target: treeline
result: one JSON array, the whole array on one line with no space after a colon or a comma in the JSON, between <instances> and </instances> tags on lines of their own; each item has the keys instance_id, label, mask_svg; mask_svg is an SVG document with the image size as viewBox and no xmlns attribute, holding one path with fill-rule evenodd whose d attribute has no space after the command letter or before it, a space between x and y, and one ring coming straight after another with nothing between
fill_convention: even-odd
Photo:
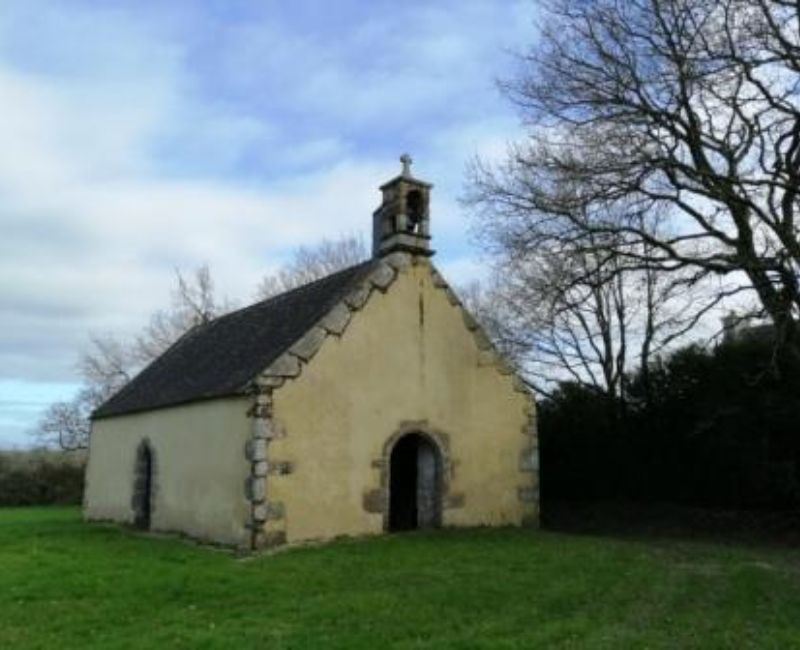
<instances>
[{"instance_id":1,"label":"treeline","mask_svg":"<svg viewBox=\"0 0 800 650\"><path fill-rule=\"evenodd\" d=\"M13 506L48 505L76 505L81 503L83 491L85 459L84 455L43 450L36 451L0 452L0 507Z\"/></svg>"},{"instance_id":2,"label":"treeline","mask_svg":"<svg viewBox=\"0 0 800 650\"><path fill-rule=\"evenodd\" d=\"M563 383L552 397L540 403L541 485L543 506L560 501L611 500L670 502L692 506L738 509L782 509L800 506L800 364L783 357L776 359L770 342L752 340L721 345L711 352L691 345L628 377L624 398L613 399L578 384Z\"/></svg>"}]
</instances>

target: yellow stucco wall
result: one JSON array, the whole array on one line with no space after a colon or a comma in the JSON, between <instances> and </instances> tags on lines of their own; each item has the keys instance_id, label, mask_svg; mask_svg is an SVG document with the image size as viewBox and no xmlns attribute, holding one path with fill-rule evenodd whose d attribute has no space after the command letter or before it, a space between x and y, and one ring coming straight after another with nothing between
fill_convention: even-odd
<instances>
[{"instance_id":1,"label":"yellow stucco wall","mask_svg":"<svg viewBox=\"0 0 800 650\"><path fill-rule=\"evenodd\" d=\"M149 439L155 455L155 484L152 529L185 533L196 538L227 544L242 545L250 542L245 526L250 510L245 498L244 483L251 469L243 451L251 430L251 420L246 416L251 401L245 398L230 398L196 403L95 421L92 428L84 505L86 519L133 522L132 500L136 451L143 439Z\"/></svg>"},{"instance_id":2,"label":"yellow stucco wall","mask_svg":"<svg viewBox=\"0 0 800 650\"><path fill-rule=\"evenodd\" d=\"M420 428L440 433L449 442L450 471L445 478L449 489L442 522L445 526L521 524L527 507L519 499L519 489L531 486L531 474L520 471L520 457L532 444L524 434L532 406L527 396L514 389L511 375L501 374L490 360L494 354L480 351L457 306L452 305L441 288L435 288L429 262L419 257L413 266L402 271L385 294L375 291L361 311L357 312L341 338L331 335L297 379L290 381L273 393L274 417L279 437L271 442L268 451L270 463L291 462L291 474L268 476L267 499L282 504L283 519L267 522L267 532L286 535L287 542L382 531L383 515L365 509L367 493L380 489L381 470L378 465L388 440L405 421L426 421Z\"/></svg>"}]
</instances>

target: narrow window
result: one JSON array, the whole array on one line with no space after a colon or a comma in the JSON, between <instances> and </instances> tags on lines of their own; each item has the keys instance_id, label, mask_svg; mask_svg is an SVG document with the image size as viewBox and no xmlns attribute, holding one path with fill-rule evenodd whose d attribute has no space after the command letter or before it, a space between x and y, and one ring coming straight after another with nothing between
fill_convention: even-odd
<instances>
[{"instance_id":1,"label":"narrow window","mask_svg":"<svg viewBox=\"0 0 800 650\"><path fill-rule=\"evenodd\" d=\"M153 505L154 467L153 451L148 441L144 441L138 446L135 465L133 497L134 523L136 527L145 530L150 530Z\"/></svg>"}]
</instances>

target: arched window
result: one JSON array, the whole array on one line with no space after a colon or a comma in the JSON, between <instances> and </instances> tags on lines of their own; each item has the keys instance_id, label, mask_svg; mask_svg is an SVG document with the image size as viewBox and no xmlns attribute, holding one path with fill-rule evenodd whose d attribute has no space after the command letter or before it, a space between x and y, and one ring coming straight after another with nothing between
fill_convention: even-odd
<instances>
[{"instance_id":1,"label":"arched window","mask_svg":"<svg viewBox=\"0 0 800 650\"><path fill-rule=\"evenodd\" d=\"M153 450L148 440L144 440L137 449L134 473L134 483L132 504L134 512L134 526L147 531L150 527L154 502L153 498L155 467Z\"/></svg>"}]
</instances>

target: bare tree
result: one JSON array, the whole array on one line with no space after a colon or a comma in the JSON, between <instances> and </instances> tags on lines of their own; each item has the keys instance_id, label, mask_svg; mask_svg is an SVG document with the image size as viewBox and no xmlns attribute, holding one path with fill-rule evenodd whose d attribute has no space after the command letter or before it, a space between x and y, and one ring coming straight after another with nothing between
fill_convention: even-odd
<instances>
[{"instance_id":1,"label":"bare tree","mask_svg":"<svg viewBox=\"0 0 800 650\"><path fill-rule=\"evenodd\" d=\"M79 367L85 385L73 400L53 404L45 411L34 434L42 443L68 449L84 448L88 444L89 418L94 409L124 386L140 370L159 356L190 329L205 324L233 308L229 301L218 299L209 267L205 264L188 277L176 270L176 284L170 307L154 313L146 327L130 342L121 340L112 334L93 334L90 338L90 347L80 356ZM364 260L367 255L362 240L356 237L346 237L338 240L324 240L317 246L298 248L291 262L274 274L264 278L257 291L259 297L266 298L322 277Z\"/></svg>"},{"instance_id":2,"label":"bare tree","mask_svg":"<svg viewBox=\"0 0 800 650\"><path fill-rule=\"evenodd\" d=\"M297 249L292 260L274 274L265 276L259 285L256 293L258 298L265 299L284 292L364 261L367 257L367 252L362 239L356 236L346 236L335 240L324 239L320 244L310 247L303 246Z\"/></svg>"},{"instance_id":3,"label":"bare tree","mask_svg":"<svg viewBox=\"0 0 800 650\"><path fill-rule=\"evenodd\" d=\"M494 257L494 270L488 288L481 291L469 290L465 301L499 346L515 364L533 389L539 394L548 395L558 381L569 380L591 387L611 398L624 400L626 376L636 365L647 368L653 357L689 332L716 303L717 296L698 302L699 291L688 289L685 282L647 269L625 269L618 258L607 261L604 248L598 243L595 249L524 249L508 248Z\"/></svg>"},{"instance_id":4,"label":"bare tree","mask_svg":"<svg viewBox=\"0 0 800 650\"><path fill-rule=\"evenodd\" d=\"M796 220L800 185L800 5L782 0L555 0L541 5L542 25L537 44L520 59L519 75L503 86L528 125L528 140L511 147L504 165L475 164L473 199L499 228L510 226L522 237L531 224L525 246L591 246L592 237L614 244L605 260L622 268L686 274L693 285L715 275L754 295L761 309L775 324L779 344L793 341L800 307L800 242Z\"/></svg>"},{"instance_id":5,"label":"bare tree","mask_svg":"<svg viewBox=\"0 0 800 650\"><path fill-rule=\"evenodd\" d=\"M101 401L118 390L131 379L137 365L136 355L132 347L120 341L114 336L110 334L91 334L90 339L90 347L81 356L79 360L79 369L84 382L95 390L91 393Z\"/></svg>"},{"instance_id":6,"label":"bare tree","mask_svg":"<svg viewBox=\"0 0 800 650\"><path fill-rule=\"evenodd\" d=\"M176 286L173 291L170 309L156 311L151 317L150 321L141 334L136 337L135 343L129 353L138 365L147 364L159 356L181 336L194 327L205 324L222 314L231 311L234 307L230 300L217 298L213 280L208 265L202 265L187 279L180 271L176 269Z\"/></svg>"},{"instance_id":7,"label":"bare tree","mask_svg":"<svg viewBox=\"0 0 800 650\"><path fill-rule=\"evenodd\" d=\"M187 279L180 271L176 271L176 286L169 309L157 311L143 331L130 342L123 341L111 334L91 334L89 348L81 355L78 365L83 381L83 386L72 400L54 403L45 410L34 432L35 437L44 444L68 450L81 449L87 447L91 412L121 388L142 368L160 355L181 336L191 328L208 322L231 308L227 301L218 301L208 265L202 265Z\"/></svg>"},{"instance_id":8,"label":"bare tree","mask_svg":"<svg viewBox=\"0 0 800 650\"><path fill-rule=\"evenodd\" d=\"M88 399L82 394L70 401L53 403L44 412L34 433L39 442L47 446L55 446L66 451L74 451L86 448L88 444L89 430L89 417L94 407L93 401Z\"/></svg>"}]
</instances>

